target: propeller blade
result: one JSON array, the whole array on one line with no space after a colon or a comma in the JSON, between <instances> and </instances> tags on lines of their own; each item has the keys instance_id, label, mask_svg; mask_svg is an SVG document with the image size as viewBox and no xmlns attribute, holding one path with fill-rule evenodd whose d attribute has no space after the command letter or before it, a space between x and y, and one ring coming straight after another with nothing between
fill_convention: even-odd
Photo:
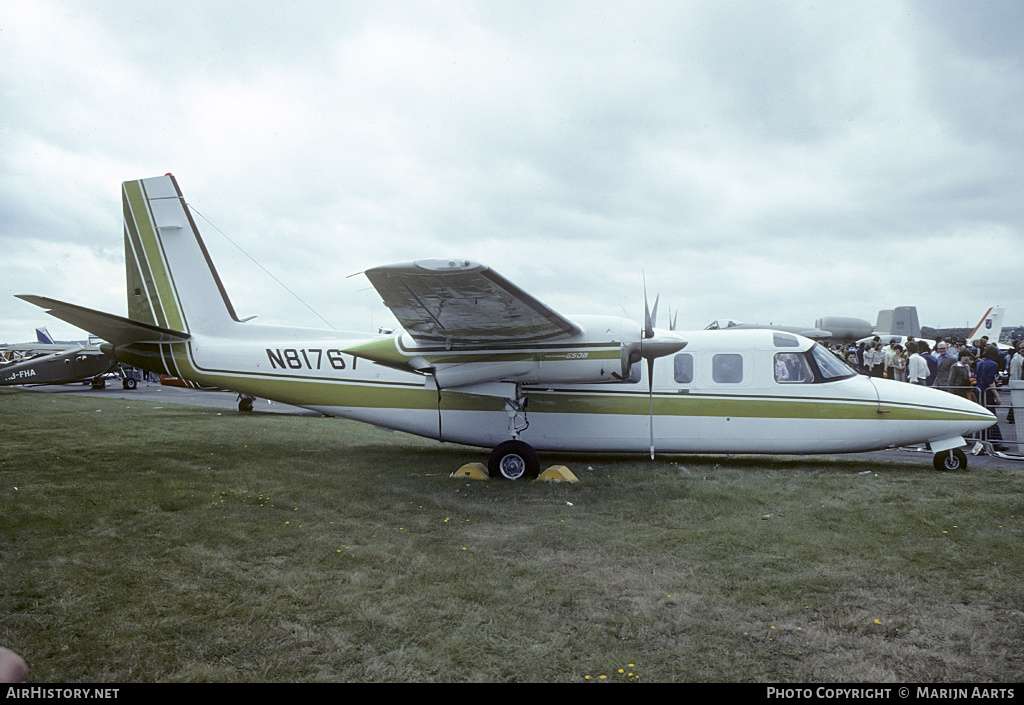
<instances>
[{"instance_id":1,"label":"propeller blade","mask_svg":"<svg viewBox=\"0 0 1024 705\"><path fill-rule=\"evenodd\" d=\"M653 377L655 358L650 356L647 360L647 364L649 391L649 418L650 440L650 453L652 461L655 457L654 429L653 396Z\"/></svg>"},{"instance_id":2,"label":"propeller blade","mask_svg":"<svg viewBox=\"0 0 1024 705\"><path fill-rule=\"evenodd\" d=\"M653 309L649 309L647 300L646 287L645 290L645 319L644 338L650 338L654 337L654 327L656 324L658 304L660 299L660 295L657 296L654 305Z\"/></svg>"}]
</instances>

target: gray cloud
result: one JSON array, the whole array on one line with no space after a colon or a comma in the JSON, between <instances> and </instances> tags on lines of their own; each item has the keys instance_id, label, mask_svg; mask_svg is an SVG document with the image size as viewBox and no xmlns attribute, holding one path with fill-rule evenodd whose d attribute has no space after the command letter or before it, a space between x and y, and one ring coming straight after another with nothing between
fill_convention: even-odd
<instances>
[{"instance_id":1,"label":"gray cloud","mask_svg":"<svg viewBox=\"0 0 1024 705\"><path fill-rule=\"evenodd\" d=\"M213 227L218 229L337 327L368 330L390 318L362 277L345 278L370 266L422 257L457 255L486 262L559 311L642 314L642 281L680 311L680 324L697 327L717 317L809 324L824 314L873 318L877 309L914 303L926 325L972 324L992 303L1006 306L1010 322L1020 320L1024 299L1017 284L1022 240L1020 201L1022 49L1014 33L1022 12L1015 3L874 2L496 3L251 3L67 3L42 1L11 6L0 21L0 86L6 107L0 137L0 242L6 255L0 303L0 340L22 340L39 324L64 329L11 294L38 293L123 313L119 182L173 171L193 206L214 225L199 221L238 310L270 322L321 323Z\"/></svg>"}]
</instances>

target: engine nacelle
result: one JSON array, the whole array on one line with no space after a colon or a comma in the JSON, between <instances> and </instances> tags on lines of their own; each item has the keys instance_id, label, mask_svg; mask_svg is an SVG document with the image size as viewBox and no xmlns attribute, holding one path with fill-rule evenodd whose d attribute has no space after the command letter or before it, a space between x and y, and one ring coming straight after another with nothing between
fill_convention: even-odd
<instances>
[{"instance_id":1,"label":"engine nacelle","mask_svg":"<svg viewBox=\"0 0 1024 705\"><path fill-rule=\"evenodd\" d=\"M818 319L814 326L821 330L830 331L832 342L851 342L870 335L873 329L869 322L862 319L850 317L829 316Z\"/></svg>"},{"instance_id":2,"label":"engine nacelle","mask_svg":"<svg viewBox=\"0 0 1024 705\"><path fill-rule=\"evenodd\" d=\"M618 350L613 348L610 355L604 350L569 352L560 352L534 356L530 360L473 362L437 365L432 372L440 388L451 388L492 381L503 381L534 385L541 384L571 384L608 382L616 380L612 373L618 373L620 366Z\"/></svg>"}]
</instances>

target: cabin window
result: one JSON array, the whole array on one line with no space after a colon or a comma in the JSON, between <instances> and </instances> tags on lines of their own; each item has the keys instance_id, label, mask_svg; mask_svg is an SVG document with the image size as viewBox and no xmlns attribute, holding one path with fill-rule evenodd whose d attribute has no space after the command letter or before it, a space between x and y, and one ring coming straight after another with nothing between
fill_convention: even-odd
<instances>
[{"instance_id":1,"label":"cabin window","mask_svg":"<svg viewBox=\"0 0 1024 705\"><path fill-rule=\"evenodd\" d=\"M730 354L724 353L714 355L712 361L712 378L715 383L732 384L738 384L742 382L743 378L743 360L741 354Z\"/></svg>"},{"instance_id":2,"label":"cabin window","mask_svg":"<svg viewBox=\"0 0 1024 705\"><path fill-rule=\"evenodd\" d=\"M805 353L777 353L774 357L774 377L776 382L789 384L794 383L810 383L814 381L813 372L810 368Z\"/></svg>"},{"instance_id":3,"label":"cabin window","mask_svg":"<svg viewBox=\"0 0 1024 705\"><path fill-rule=\"evenodd\" d=\"M795 336L779 332L775 332L773 338L774 345L777 347L799 347L800 343L798 339Z\"/></svg>"},{"instance_id":4,"label":"cabin window","mask_svg":"<svg viewBox=\"0 0 1024 705\"><path fill-rule=\"evenodd\" d=\"M686 353L675 355L674 362L674 377L676 383L683 384L690 384L693 380L693 358L692 354Z\"/></svg>"}]
</instances>

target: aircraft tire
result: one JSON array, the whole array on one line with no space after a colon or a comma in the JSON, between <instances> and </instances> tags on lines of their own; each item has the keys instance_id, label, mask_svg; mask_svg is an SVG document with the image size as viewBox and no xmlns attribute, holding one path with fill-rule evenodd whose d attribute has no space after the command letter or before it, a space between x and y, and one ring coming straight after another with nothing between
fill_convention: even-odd
<instances>
[{"instance_id":1,"label":"aircraft tire","mask_svg":"<svg viewBox=\"0 0 1024 705\"><path fill-rule=\"evenodd\" d=\"M133 390L137 388L137 381L133 378L125 378L123 381L123 389L128 390Z\"/></svg>"},{"instance_id":2,"label":"aircraft tire","mask_svg":"<svg viewBox=\"0 0 1024 705\"><path fill-rule=\"evenodd\" d=\"M239 412L249 412L253 411L253 398L245 396L239 399L238 404L238 408Z\"/></svg>"},{"instance_id":3,"label":"aircraft tire","mask_svg":"<svg viewBox=\"0 0 1024 705\"><path fill-rule=\"evenodd\" d=\"M936 470L943 471L961 471L967 469L967 458L965 453L959 448L955 448L947 451L936 453L933 459L933 465Z\"/></svg>"},{"instance_id":4,"label":"aircraft tire","mask_svg":"<svg viewBox=\"0 0 1024 705\"><path fill-rule=\"evenodd\" d=\"M493 450L488 461L488 473L491 478L513 480L525 478L535 478L539 475L540 463L537 453L531 446L523 442L515 440L511 440L502 443Z\"/></svg>"}]
</instances>

